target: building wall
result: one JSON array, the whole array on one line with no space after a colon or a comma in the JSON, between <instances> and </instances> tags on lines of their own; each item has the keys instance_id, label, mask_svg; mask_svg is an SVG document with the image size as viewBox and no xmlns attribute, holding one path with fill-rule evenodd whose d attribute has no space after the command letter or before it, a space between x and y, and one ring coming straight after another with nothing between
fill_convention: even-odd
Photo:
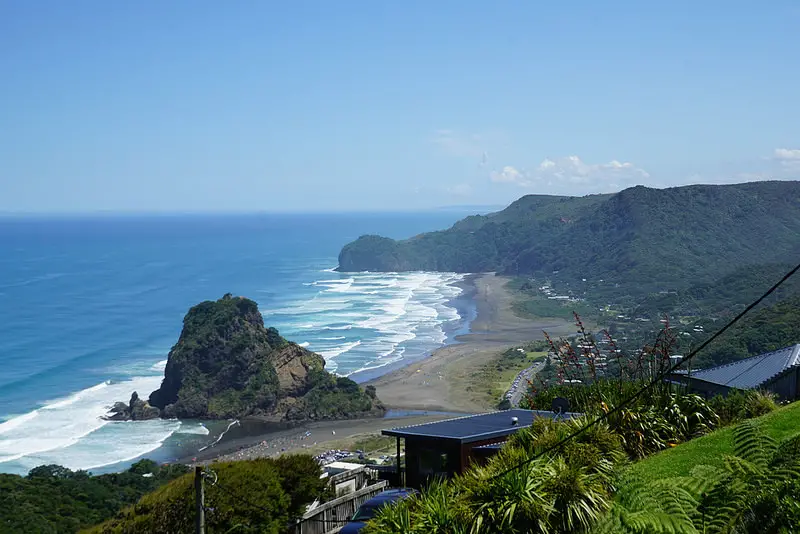
<instances>
[{"instance_id":1,"label":"building wall","mask_svg":"<svg viewBox=\"0 0 800 534\"><path fill-rule=\"evenodd\" d=\"M798 382L800 379L800 374L799 369L795 368L771 381L765 384L764 388L777 394L782 401L792 401L798 399L798 391L800 391Z\"/></svg>"},{"instance_id":2,"label":"building wall","mask_svg":"<svg viewBox=\"0 0 800 534\"><path fill-rule=\"evenodd\" d=\"M731 388L721 385L689 378L689 393L695 393L708 398L718 395L727 395Z\"/></svg>"},{"instance_id":3,"label":"building wall","mask_svg":"<svg viewBox=\"0 0 800 534\"><path fill-rule=\"evenodd\" d=\"M428 438L405 438L406 471L405 486L420 489L429 479L439 476L449 478L464 472L473 462L478 462L482 460L472 451L476 447L506 441L509 436L502 436L461 445L455 440Z\"/></svg>"},{"instance_id":4,"label":"building wall","mask_svg":"<svg viewBox=\"0 0 800 534\"><path fill-rule=\"evenodd\" d=\"M405 441L406 469L405 485L414 488L421 488L428 480L437 476L450 477L454 474L460 472L461 451L457 442L447 440L424 438L412 438L406 437Z\"/></svg>"},{"instance_id":5,"label":"building wall","mask_svg":"<svg viewBox=\"0 0 800 534\"><path fill-rule=\"evenodd\" d=\"M770 391L774 393L783 401L793 401L800 398L800 368L794 368L789 371L780 375L771 381L764 383L760 389ZM689 379L690 392L699 394L709 398L719 394L725 395L734 388L732 388L699 380ZM682 383L686 383L685 376Z\"/></svg>"},{"instance_id":6,"label":"building wall","mask_svg":"<svg viewBox=\"0 0 800 534\"><path fill-rule=\"evenodd\" d=\"M461 470L458 472L463 473L473 462L482 463L485 457L485 455L476 454L473 449L480 446L503 442L508 440L508 436L501 436L503 437L498 437L474 442L462 445L461 450Z\"/></svg>"}]
</instances>

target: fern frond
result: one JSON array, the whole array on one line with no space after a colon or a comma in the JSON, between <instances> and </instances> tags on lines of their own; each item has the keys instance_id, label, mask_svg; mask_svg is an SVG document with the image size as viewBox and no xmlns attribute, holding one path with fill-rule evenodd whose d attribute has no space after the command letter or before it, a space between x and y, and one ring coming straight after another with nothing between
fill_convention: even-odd
<instances>
[{"instance_id":1,"label":"fern frond","mask_svg":"<svg viewBox=\"0 0 800 534\"><path fill-rule=\"evenodd\" d=\"M749 481L750 483L754 483L763 476L768 469L763 469L757 464L740 457L734 456L726 456L724 459L724 463L726 470L734 476L740 479Z\"/></svg>"},{"instance_id":2,"label":"fern frond","mask_svg":"<svg viewBox=\"0 0 800 534\"><path fill-rule=\"evenodd\" d=\"M777 444L774 439L766 435L759 425L752 420L748 420L736 426L733 430L733 443L735 455L748 461L762 468L766 468L773 457L777 449Z\"/></svg>"},{"instance_id":3,"label":"fern frond","mask_svg":"<svg viewBox=\"0 0 800 534\"><path fill-rule=\"evenodd\" d=\"M771 466L784 465L796 465L800 464L800 433L781 442L777 450L770 463Z\"/></svg>"}]
</instances>

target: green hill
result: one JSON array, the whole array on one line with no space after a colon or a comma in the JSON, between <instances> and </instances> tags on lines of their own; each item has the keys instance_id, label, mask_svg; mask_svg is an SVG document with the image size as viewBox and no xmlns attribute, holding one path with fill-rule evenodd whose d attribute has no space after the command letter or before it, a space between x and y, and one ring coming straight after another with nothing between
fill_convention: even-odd
<instances>
[{"instance_id":1,"label":"green hill","mask_svg":"<svg viewBox=\"0 0 800 534\"><path fill-rule=\"evenodd\" d=\"M697 356L694 365L699 368L714 366L775 350L800 342L800 293L753 312L735 325L722 337Z\"/></svg>"},{"instance_id":2,"label":"green hill","mask_svg":"<svg viewBox=\"0 0 800 534\"><path fill-rule=\"evenodd\" d=\"M576 284L587 278L590 282L602 279L606 288L636 288L637 292L649 289L682 289L704 282L710 282L741 267L769 263L783 263L800 255L800 182L771 181L729 185L699 185L662 189L637 186L612 195L593 195L582 197L530 195L521 198L502 211L484 216L471 216L442 231L423 234L399 242L370 234L344 246L339 256L339 271L386 271L425 270L467 272L495 271L510 275L547 276L567 284Z\"/></svg>"},{"instance_id":3,"label":"green hill","mask_svg":"<svg viewBox=\"0 0 800 534\"><path fill-rule=\"evenodd\" d=\"M665 314L676 316L715 317L726 317L741 312L747 303L754 301L794 266L789 264L766 264L740 268L713 281L693 285L689 288L665 293L652 293L641 298L637 298L629 311L630 315L659 319ZM790 279L771 295L764 304L771 304L800 293L800 277L795 277Z\"/></svg>"}]
</instances>

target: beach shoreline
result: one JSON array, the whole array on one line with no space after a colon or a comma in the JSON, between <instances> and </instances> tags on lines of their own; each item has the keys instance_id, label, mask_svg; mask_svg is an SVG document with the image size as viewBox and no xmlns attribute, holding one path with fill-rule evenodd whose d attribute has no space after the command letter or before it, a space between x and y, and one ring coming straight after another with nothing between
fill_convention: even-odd
<instances>
[{"instance_id":1,"label":"beach shoreline","mask_svg":"<svg viewBox=\"0 0 800 534\"><path fill-rule=\"evenodd\" d=\"M412 411L413 415L402 417L377 417L307 423L283 430L260 434L256 432L242 437L221 442L218 446L181 460L186 463L248 459L290 452L316 453L344 442L350 437L376 433L382 429L423 423L464 414L489 411L496 408L467 390L465 378L474 373L479 373L482 367L510 347L543 338L543 330L554 337L569 335L575 328L570 321L554 318L536 320L520 318L512 310L514 296L505 288L508 278L488 273L467 276L461 283L464 292L459 298L471 298L476 314L469 323L469 331L455 336L450 343L437 349L426 357L408 362L373 378L360 382L362 386L374 385L378 396L391 413Z\"/></svg>"}]
</instances>

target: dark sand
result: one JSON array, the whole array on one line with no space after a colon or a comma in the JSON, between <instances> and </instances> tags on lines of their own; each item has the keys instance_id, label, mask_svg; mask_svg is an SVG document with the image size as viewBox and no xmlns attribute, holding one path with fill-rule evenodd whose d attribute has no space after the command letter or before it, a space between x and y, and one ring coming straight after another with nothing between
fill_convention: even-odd
<instances>
[{"instance_id":1,"label":"dark sand","mask_svg":"<svg viewBox=\"0 0 800 534\"><path fill-rule=\"evenodd\" d=\"M508 279L490 273L473 277L477 316L471 325L471 333L456 337L457 342L436 350L431 356L390 372L362 385L375 385L379 397L387 407L398 410L420 410L446 412L448 414L416 415L399 418L377 418L313 423L290 429L262 433L252 432L237 438L223 440L218 445L183 461L236 460L270 456L284 452L307 452L316 453L333 448L346 448L348 443L361 436L379 433L381 429L422 423L452 417L454 413L475 413L495 409L478 399L463 387L467 376L480 371L480 367L508 348L528 341L543 339L543 330L554 337L569 335L574 329L573 323L559 319L530 320L517 317L511 309L513 297L504 287Z\"/></svg>"}]
</instances>

